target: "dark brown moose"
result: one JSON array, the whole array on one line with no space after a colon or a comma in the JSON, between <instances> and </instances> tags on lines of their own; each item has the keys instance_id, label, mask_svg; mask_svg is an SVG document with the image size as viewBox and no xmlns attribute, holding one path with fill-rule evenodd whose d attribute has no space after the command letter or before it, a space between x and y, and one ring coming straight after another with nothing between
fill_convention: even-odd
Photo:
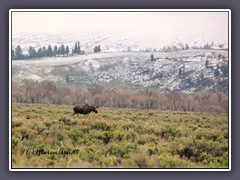
<instances>
[{"instance_id":1,"label":"dark brown moose","mask_svg":"<svg viewBox=\"0 0 240 180\"><path fill-rule=\"evenodd\" d=\"M85 106L77 106L73 107L74 112L73 115L78 114L84 114L84 115L88 114L92 112L98 113L98 111L97 111L95 106L91 106L87 104L83 105Z\"/></svg>"}]
</instances>

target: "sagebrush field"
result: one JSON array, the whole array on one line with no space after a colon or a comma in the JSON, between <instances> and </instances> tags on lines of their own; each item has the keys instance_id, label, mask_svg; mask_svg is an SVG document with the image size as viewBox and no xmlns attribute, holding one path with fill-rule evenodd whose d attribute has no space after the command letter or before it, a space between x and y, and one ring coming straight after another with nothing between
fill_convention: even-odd
<instances>
[{"instance_id":1,"label":"sagebrush field","mask_svg":"<svg viewBox=\"0 0 240 180\"><path fill-rule=\"evenodd\" d=\"M157 110L137 109L98 108L98 114L93 113L86 115L73 115L72 105L16 104L12 105L12 167L15 168L228 168L228 114L182 112L164 111Z\"/></svg>"}]
</instances>

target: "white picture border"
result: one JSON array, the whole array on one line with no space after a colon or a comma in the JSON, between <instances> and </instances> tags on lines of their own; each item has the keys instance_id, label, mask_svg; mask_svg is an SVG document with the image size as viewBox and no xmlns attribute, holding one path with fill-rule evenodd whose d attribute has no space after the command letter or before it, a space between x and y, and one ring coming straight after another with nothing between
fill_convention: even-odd
<instances>
[{"instance_id":1,"label":"white picture border","mask_svg":"<svg viewBox=\"0 0 240 180\"><path fill-rule=\"evenodd\" d=\"M9 12L9 171L231 171L231 10L229 9L10 9ZM80 12L108 12L106 11L113 12L115 11L120 12L140 12L138 11L145 12L202 12L228 12L228 44L229 76L229 85L228 89L229 95L229 111L228 118L229 125L228 123L229 131L229 165L228 169L202 168L203 169L191 168L187 168L169 169L165 168L161 169L157 169L129 168L110 168L112 169L106 168L66 168L12 168L12 147L11 143L12 135L11 137L12 127L12 62L11 58L12 42L12 12L35 12L33 11L40 12Z\"/></svg>"}]
</instances>

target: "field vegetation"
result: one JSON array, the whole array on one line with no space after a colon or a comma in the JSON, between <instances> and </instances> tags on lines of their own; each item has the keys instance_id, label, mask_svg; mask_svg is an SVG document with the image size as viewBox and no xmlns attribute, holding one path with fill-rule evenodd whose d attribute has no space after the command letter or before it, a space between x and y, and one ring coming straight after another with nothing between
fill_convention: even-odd
<instances>
[{"instance_id":1,"label":"field vegetation","mask_svg":"<svg viewBox=\"0 0 240 180\"><path fill-rule=\"evenodd\" d=\"M12 167L15 168L228 168L228 116L224 113L211 113L189 112L144 109L122 108L106 108L102 107L98 108L99 114L92 113L87 115L73 115L72 105L29 104L12 103Z\"/></svg>"}]
</instances>

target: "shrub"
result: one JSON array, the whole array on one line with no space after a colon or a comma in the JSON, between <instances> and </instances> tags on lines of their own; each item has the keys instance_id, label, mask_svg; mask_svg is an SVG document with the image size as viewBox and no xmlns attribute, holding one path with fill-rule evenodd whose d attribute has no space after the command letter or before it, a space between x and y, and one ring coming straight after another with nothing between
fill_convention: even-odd
<instances>
[{"instance_id":1,"label":"shrub","mask_svg":"<svg viewBox=\"0 0 240 180\"><path fill-rule=\"evenodd\" d=\"M105 151L105 156L109 156L113 155L119 157L124 157L125 151L124 153L123 147L122 147L117 144L112 144L108 146Z\"/></svg>"},{"instance_id":2,"label":"shrub","mask_svg":"<svg viewBox=\"0 0 240 180\"><path fill-rule=\"evenodd\" d=\"M102 132L96 135L96 138L102 140L104 144L108 144L109 143L111 138L113 137L112 133L108 131L103 131L105 132Z\"/></svg>"},{"instance_id":3,"label":"shrub","mask_svg":"<svg viewBox=\"0 0 240 180\"><path fill-rule=\"evenodd\" d=\"M135 149L136 151L136 145L132 144L133 143L124 142L120 144L111 144L106 148L105 155L106 156L112 155L123 158L127 158L129 155L129 153L134 151Z\"/></svg>"},{"instance_id":4,"label":"shrub","mask_svg":"<svg viewBox=\"0 0 240 180\"><path fill-rule=\"evenodd\" d=\"M79 138L83 136L83 133L81 131L75 130L71 132L70 131L68 136L70 137L71 140L72 138L73 143L76 143L77 142Z\"/></svg>"},{"instance_id":5,"label":"shrub","mask_svg":"<svg viewBox=\"0 0 240 180\"><path fill-rule=\"evenodd\" d=\"M157 154L158 150L159 149L155 146L151 146L147 148L147 154L150 156Z\"/></svg>"},{"instance_id":6,"label":"shrub","mask_svg":"<svg viewBox=\"0 0 240 180\"><path fill-rule=\"evenodd\" d=\"M77 121L74 121L70 119L65 117L63 117L59 118L59 120L60 124L62 121L64 125L69 126L76 125L77 123Z\"/></svg>"},{"instance_id":7,"label":"shrub","mask_svg":"<svg viewBox=\"0 0 240 180\"><path fill-rule=\"evenodd\" d=\"M123 130L127 130L135 128L135 124L131 123L127 124L124 124L123 126Z\"/></svg>"},{"instance_id":8,"label":"shrub","mask_svg":"<svg viewBox=\"0 0 240 180\"><path fill-rule=\"evenodd\" d=\"M92 125L93 128L98 130L107 131L111 130L111 126L105 122L97 122Z\"/></svg>"},{"instance_id":9,"label":"shrub","mask_svg":"<svg viewBox=\"0 0 240 180\"><path fill-rule=\"evenodd\" d=\"M12 137L12 149L16 149L19 142L19 139L15 137Z\"/></svg>"},{"instance_id":10,"label":"shrub","mask_svg":"<svg viewBox=\"0 0 240 180\"><path fill-rule=\"evenodd\" d=\"M113 135L114 140L119 142L123 140L124 138L124 133L123 133L119 131L115 131Z\"/></svg>"},{"instance_id":11,"label":"shrub","mask_svg":"<svg viewBox=\"0 0 240 180\"><path fill-rule=\"evenodd\" d=\"M101 113L96 115L78 116L71 117L72 106L61 105L19 104L13 104L12 135L12 157L13 167L49 167L54 168L75 167L92 168L111 167L124 168L129 167L136 168L143 167L151 168L155 167L168 168L190 168L194 167L205 168L221 168L228 167L228 122L227 115L222 114L200 113L188 113L153 110L119 109L113 109L102 108ZM53 150L57 150L62 147L70 149L80 148L79 154L75 156L26 156L21 155L22 150L30 147L36 149ZM28 115L32 118L26 122L26 115Z\"/></svg>"},{"instance_id":12,"label":"shrub","mask_svg":"<svg viewBox=\"0 0 240 180\"><path fill-rule=\"evenodd\" d=\"M12 128L14 128L19 127L23 125L23 122L18 120L19 121L13 121L12 124Z\"/></svg>"},{"instance_id":13,"label":"shrub","mask_svg":"<svg viewBox=\"0 0 240 180\"><path fill-rule=\"evenodd\" d=\"M147 133L147 132L146 128L141 125L137 125L135 128L135 131L139 134L143 134Z\"/></svg>"},{"instance_id":14,"label":"shrub","mask_svg":"<svg viewBox=\"0 0 240 180\"><path fill-rule=\"evenodd\" d=\"M182 160L178 155L174 155L174 156L170 154L166 153L161 154L158 158L159 162L160 162L160 166L162 166L164 168L190 168L195 166L191 163L185 160Z\"/></svg>"},{"instance_id":15,"label":"shrub","mask_svg":"<svg viewBox=\"0 0 240 180\"><path fill-rule=\"evenodd\" d=\"M163 126L159 132L156 133L163 138L170 140L181 135L180 131L175 127L169 126L170 125L167 125Z\"/></svg>"},{"instance_id":16,"label":"shrub","mask_svg":"<svg viewBox=\"0 0 240 180\"><path fill-rule=\"evenodd\" d=\"M150 165L149 159L147 158L146 154L140 154L142 153L138 154L134 156L134 162L138 168L148 168Z\"/></svg>"},{"instance_id":17,"label":"shrub","mask_svg":"<svg viewBox=\"0 0 240 180\"><path fill-rule=\"evenodd\" d=\"M29 139L34 136L34 134L32 130L22 129L21 130L21 140L23 141L25 139Z\"/></svg>"},{"instance_id":18,"label":"shrub","mask_svg":"<svg viewBox=\"0 0 240 180\"><path fill-rule=\"evenodd\" d=\"M48 128L49 127L52 125L52 122L45 122L45 124Z\"/></svg>"},{"instance_id":19,"label":"shrub","mask_svg":"<svg viewBox=\"0 0 240 180\"><path fill-rule=\"evenodd\" d=\"M110 157L105 157L102 161L104 166L107 167L117 167L117 166L119 163L119 159L115 156L108 156Z\"/></svg>"}]
</instances>

